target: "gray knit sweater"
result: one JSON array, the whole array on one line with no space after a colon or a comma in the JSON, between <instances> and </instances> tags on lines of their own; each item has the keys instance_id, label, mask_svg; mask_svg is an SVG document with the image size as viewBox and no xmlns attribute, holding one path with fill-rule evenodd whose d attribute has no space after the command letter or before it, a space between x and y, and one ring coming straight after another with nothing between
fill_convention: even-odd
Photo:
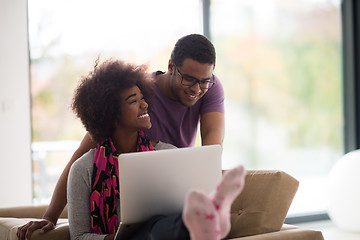
<instances>
[{"instance_id":1,"label":"gray knit sweater","mask_svg":"<svg viewBox=\"0 0 360 240\"><path fill-rule=\"evenodd\" d=\"M72 240L90 240L104 239L105 235L91 233L90 222L90 205L91 183L93 168L94 150L92 149L81 157L81 158L74 162L70 170L68 178L67 190L68 212L70 235ZM176 148L175 146L160 142L155 146L155 150L158 150ZM120 223L120 203L118 200L117 205L117 209Z\"/></svg>"}]
</instances>

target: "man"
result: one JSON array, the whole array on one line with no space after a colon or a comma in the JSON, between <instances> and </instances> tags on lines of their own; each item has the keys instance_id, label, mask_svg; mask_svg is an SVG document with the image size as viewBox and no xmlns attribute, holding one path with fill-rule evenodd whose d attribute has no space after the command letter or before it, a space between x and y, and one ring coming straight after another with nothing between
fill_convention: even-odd
<instances>
[{"instance_id":1,"label":"man","mask_svg":"<svg viewBox=\"0 0 360 240\"><path fill-rule=\"evenodd\" d=\"M171 57L168 63L168 71L165 73L159 71L153 74L155 81L154 89L155 95L149 104L149 112L154 126L146 132L150 139L170 143L178 147L185 147L194 146L196 140L197 128L199 120L202 145L217 144L222 144L224 135L224 93L220 82L213 74L213 70L215 66L215 51L214 47L208 39L201 35L196 34L192 34L179 39L172 52Z\"/></svg>"},{"instance_id":2,"label":"man","mask_svg":"<svg viewBox=\"0 0 360 240\"><path fill-rule=\"evenodd\" d=\"M152 120L152 128L145 132L151 140L156 140L172 144L178 147L189 147L195 145L197 133L197 128L200 121L200 132L202 145L222 144L224 136L225 127L224 112L224 94L222 86L218 78L213 73L216 58L215 49L211 42L204 36L197 34L191 34L179 39L172 52L171 57L168 63L168 72L159 72L153 73L154 83L153 89L155 94L150 100L149 105L149 113ZM66 198L67 178L71 165L80 157L96 145L88 134L87 134L65 168L58 181L50 204L41 221L30 222L18 229L17 235L19 239L29 239L34 230L39 229L41 234L54 228L59 217L67 202Z\"/></svg>"}]
</instances>

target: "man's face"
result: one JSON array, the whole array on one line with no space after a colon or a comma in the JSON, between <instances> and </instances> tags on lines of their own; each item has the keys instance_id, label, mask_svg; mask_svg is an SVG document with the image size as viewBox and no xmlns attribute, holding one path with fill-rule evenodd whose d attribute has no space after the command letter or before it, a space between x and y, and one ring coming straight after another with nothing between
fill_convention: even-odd
<instances>
[{"instance_id":1,"label":"man's face","mask_svg":"<svg viewBox=\"0 0 360 240\"><path fill-rule=\"evenodd\" d=\"M199 80L209 80L212 78L212 74L214 66L213 64L201 63L189 58L188 58L183 61L182 65L176 68L173 62L171 60L172 67L171 71L172 71L170 82L170 85L172 93L177 100L184 105L190 107L194 105L208 90L200 88L199 82L192 86L186 86L181 83L182 79L181 74L183 77L187 77Z\"/></svg>"}]
</instances>

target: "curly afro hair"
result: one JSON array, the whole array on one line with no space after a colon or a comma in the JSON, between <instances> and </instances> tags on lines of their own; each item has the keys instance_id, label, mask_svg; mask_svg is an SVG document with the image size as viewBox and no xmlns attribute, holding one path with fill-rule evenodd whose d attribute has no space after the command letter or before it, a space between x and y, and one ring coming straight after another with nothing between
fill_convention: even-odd
<instances>
[{"instance_id":1,"label":"curly afro hair","mask_svg":"<svg viewBox=\"0 0 360 240\"><path fill-rule=\"evenodd\" d=\"M216 54L215 49L213 45L205 36L198 34L190 34L179 39L175 45L173 50L171 54L171 58L177 66L182 66L183 61L187 58L189 58L201 63L211 64L215 66L216 58Z\"/></svg>"},{"instance_id":2,"label":"curly afro hair","mask_svg":"<svg viewBox=\"0 0 360 240\"><path fill-rule=\"evenodd\" d=\"M108 60L98 66L98 60L93 71L83 78L74 93L71 107L78 118L79 117L85 128L91 135L96 142L100 142L112 136L117 122L121 119L120 98L120 93L124 90L128 89L134 86L138 86L147 102L152 94L150 83L151 85L151 81L146 72L145 66L137 66L125 63L119 60Z\"/></svg>"}]
</instances>

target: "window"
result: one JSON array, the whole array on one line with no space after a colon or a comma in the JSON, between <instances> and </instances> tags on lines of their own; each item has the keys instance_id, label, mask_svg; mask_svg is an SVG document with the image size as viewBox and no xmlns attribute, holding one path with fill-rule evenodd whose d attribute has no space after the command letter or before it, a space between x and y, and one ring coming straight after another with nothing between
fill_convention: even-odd
<instances>
[{"instance_id":1,"label":"window","mask_svg":"<svg viewBox=\"0 0 360 240\"><path fill-rule=\"evenodd\" d=\"M265 0L212 0L210 9L211 37L217 49L217 61L216 72L223 80L226 97L226 134L224 146L225 169L242 162L250 169L282 169L300 181L299 189L292 204L289 214L299 214L326 210L326 178L332 165L344 153L343 138L343 116L342 101L340 5L338 1L314 1Z\"/></svg>"},{"instance_id":2,"label":"window","mask_svg":"<svg viewBox=\"0 0 360 240\"><path fill-rule=\"evenodd\" d=\"M47 1L43 0L29 0L29 30L31 65L32 123L32 137L34 192L34 201L38 203L47 203L50 199L59 176L85 133L80 121L74 117L70 107L73 92L79 79L92 69L98 56L101 62L111 57L139 64L148 64L149 71L167 70L167 65L173 45L182 36L194 32L201 33L202 21L200 2L191 0L177 1L163 1L159 0L151 1L142 0L126 1L109 0L95 1L78 0L74 1L66 0Z\"/></svg>"},{"instance_id":3,"label":"window","mask_svg":"<svg viewBox=\"0 0 360 240\"><path fill-rule=\"evenodd\" d=\"M209 15L205 15L204 23L209 23L209 33L217 51L217 64L214 72L222 81L226 96L226 132L223 157L224 161L223 167L227 169L242 162L249 169L279 169L289 173L302 182L288 214L301 214L326 210L326 177L332 165L344 153L342 94L340 4L338 0L213 0L207 5L208 1L141 0L127 1L106 0L102 1L69 0L61 1L29 0L29 34L30 38L33 134L34 184L34 198L36 202L48 202L54 189L54 185L72 153L77 147L85 132L81 125L69 108L73 91L80 77L90 71L96 59L104 60L111 57L137 63L147 63L150 71L165 70L173 46L178 38L190 33L203 33L202 6L210 6Z\"/></svg>"}]
</instances>

